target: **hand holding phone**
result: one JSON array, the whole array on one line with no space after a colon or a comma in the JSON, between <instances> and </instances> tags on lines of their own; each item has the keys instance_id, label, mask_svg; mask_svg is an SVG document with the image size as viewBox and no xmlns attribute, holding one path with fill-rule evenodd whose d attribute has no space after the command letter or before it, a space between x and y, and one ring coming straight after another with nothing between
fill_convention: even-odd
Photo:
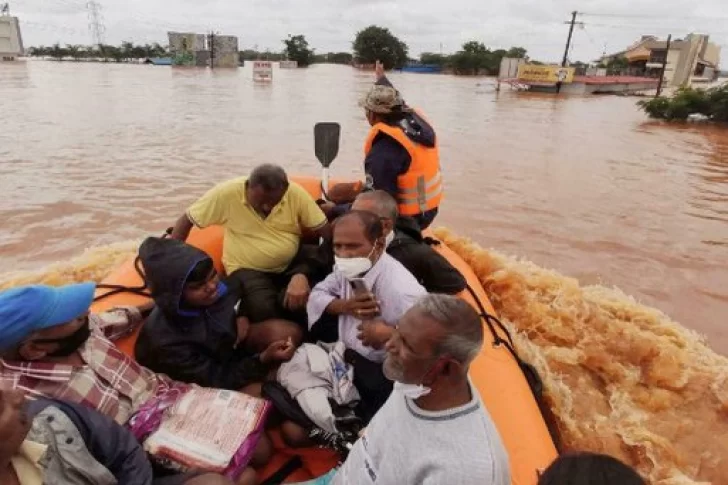
<instances>
[{"instance_id":1,"label":"hand holding phone","mask_svg":"<svg viewBox=\"0 0 728 485\"><path fill-rule=\"evenodd\" d=\"M379 307L378 303L362 278L355 278L350 281L354 294L354 298L349 299L349 313L355 317L365 321L376 317L380 315Z\"/></svg>"}]
</instances>

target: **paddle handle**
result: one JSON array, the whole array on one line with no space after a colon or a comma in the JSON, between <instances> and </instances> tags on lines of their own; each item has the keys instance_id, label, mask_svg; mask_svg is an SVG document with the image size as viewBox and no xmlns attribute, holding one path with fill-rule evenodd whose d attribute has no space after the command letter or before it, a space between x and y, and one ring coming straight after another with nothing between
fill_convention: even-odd
<instances>
[{"instance_id":1,"label":"paddle handle","mask_svg":"<svg viewBox=\"0 0 728 485\"><path fill-rule=\"evenodd\" d=\"M328 201L329 179L330 181L329 174L329 167L323 167L322 170L321 184L322 192L322 198Z\"/></svg>"}]
</instances>

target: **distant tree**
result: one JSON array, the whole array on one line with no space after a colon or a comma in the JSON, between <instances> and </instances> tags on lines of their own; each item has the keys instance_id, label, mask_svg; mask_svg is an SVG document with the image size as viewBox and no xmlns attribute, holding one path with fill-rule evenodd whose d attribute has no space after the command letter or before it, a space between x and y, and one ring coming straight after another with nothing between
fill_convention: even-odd
<instances>
[{"instance_id":1,"label":"distant tree","mask_svg":"<svg viewBox=\"0 0 728 485\"><path fill-rule=\"evenodd\" d=\"M314 55L313 63L325 63L334 64L351 65L353 60L352 54L347 52L339 52L337 53L331 52L324 54L318 54Z\"/></svg>"},{"instance_id":2,"label":"distant tree","mask_svg":"<svg viewBox=\"0 0 728 485\"><path fill-rule=\"evenodd\" d=\"M239 52L239 61L262 60L279 61L285 59L285 55L280 53L273 53L268 50L263 52L255 50L250 49L246 49Z\"/></svg>"},{"instance_id":3,"label":"distant tree","mask_svg":"<svg viewBox=\"0 0 728 485\"><path fill-rule=\"evenodd\" d=\"M49 56L50 54L50 48L43 46L40 46L36 47L30 47L28 50L28 54L32 57L42 57Z\"/></svg>"},{"instance_id":4,"label":"distant tree","mask_svg":"<svg viewBox=\"0 0 728 485\"><path fill-rule=\"evenodd\" d=\"M470 41L463 44L462 49L452 56L452 67L456 74L475 75L487 70L491 54L483 43L476 41Z\"/></svg>"},{"instance_id":5,"label":"distant tree","mask_svg":"<svg viewBox=\"0 0 728 485\"><path fill-rule=\"evenodd\" d=\"M82 57L84 57L85 51L84 47L80 45L67 44L65 49L68 56L72 57L75 61Z\"/></svg>"},{"instance_id":6,"label":"distant tree","mask_svg":"<svg viewBox=\"0 0 728 485\"><path fill-rule=\"evenodd\" d=\"M127 60L133 58L134 44L131 42L127 41L123 41L120 49L121 53L122 59Z\"/></svg>"},{"instance_id":7,"label":"distant tree","mask_svg":"<svg viewBox=\"0 0 728 485\"><path fill-rule=\"evenodd\" d=\"M309 45L304 35L298 35L290 36L282 42L285 44L284 53L289 60L296 61L299 67L308 67L313 61L314 51L308 47Z\"/></svg>"},{"instance_id":8,"label":"distant tree","mask_svg":"<svg viewBox=\"0 0 728 485\"><path fill-rule=\"evenodd\" d=\"M353 61L353 55L348 52L339 52L337 53L331 53L327 54L327 58L328 62L336 64L340 64L351 65Z\"/></svg>"},{"instance_id":9,"label":"distant tree","mask_svg":"<svg viewBox=\"0 0 728 485\"><path fill-rule=\"evenodd\" d=\"M164 47L163 47L158 43L155 42L151 47L151 51L149 53L149 57L167 57L169 54L168 50Z\"/></svg>"},{"instance_id":10,"label":"distant tree","mask_svg":"<svg viewBox=\"0 0 728 485\"><path fill-rule=\"evenodd\" d=\"M626 57L622 56L618 56L602 60L597 67L606 68L609 74L618 74L625 71L629 68L629 61Z\"/></svg>"},{"instance_id":11,"label":"distant tree","mask_svg":"<svg viewBox=\"0 0 728 485\"><path fill-rule=\"evenodd\" d=\"M49 54L55 59L59 61L64 60L62 59L68 55L68 54L67 50L59 45L59 43L55 43L49 50Z\"/></svg>"},{"instance_id":12,"label":"distant tree","mask_svg":"<svg viewBox=\"0 0 728 485\"><path fill-rule=\"evenodd\" d=\"M123 62L121 61L126 58L122 48L116 46L110 45L100 45L99 48L100 52L105 59L110 59L116 62Z\"/></svg>"},{"instance_id":13,"label":"distant tree","mask_svg":"<svg viewBox=\"0 0 728 485\"><path fill-rule=\"evenodd\" d=\"M420 62L423 64L436 65L441 66L445 66L450 60L448 56L441 54L432 53L428 52L425 52L420 55Z\"/></svg>"},{"instance_id":14,"label":"distant tree","mask_svg":"<svg viewBox=\"0 0 728 485\"><path fill-rule=\"evenodd\" d=\"M71 57L76 60L83 58L110 60L121 62L126 59L139 59L149 57L161 57L169 55L168 50L157 43L142 45L136 45L131 42L124 42L121 47L104 44L89 46L67 44L64 48L57 44L51 47L40 46L36 47L30 47L28 50L29 55L39 57L50 56L57 60L61 60L67 57Z\"/></svg>"},{"instance_id":15,"label":"distant tree","mask_svg":"<svg viewBox=\"0 0 728 485\"><path fill-rule=\"evenodd\" d=\"M527 58L527 51L525 48L519 47L511 47L507 52L505 56L505 57L512 58Z\"/></svg>"},{"instance_id":16,"label":"distant tree","mask_svg":"<svg viewBox=\"0 0 728 485\"><path fill-rule=\"evenodd\" d=\"M408 49L407 45L395 36L386 28L373 25L358 32L353 43L353 49L357 61L366 64L373 64L379 59L384 65L385 69L390 69L394 67L400 67L406 64L408 57Z\"/></svg>"}]
</instances>

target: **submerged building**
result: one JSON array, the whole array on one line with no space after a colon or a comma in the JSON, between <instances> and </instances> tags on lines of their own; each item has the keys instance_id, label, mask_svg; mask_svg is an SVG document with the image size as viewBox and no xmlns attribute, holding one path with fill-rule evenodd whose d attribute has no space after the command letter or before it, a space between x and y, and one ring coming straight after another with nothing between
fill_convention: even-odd
<instances>
[{"instance_id":1,"label":"submerged building","mask_svg":"<svg viewBox=\"0 0 728 485\"><path fill-rule=\"evenodd\" d=\"M0 62L5 61L13 61L24 54L24 50L23 45L19 21L17 17L10 16L7 5L0 5L0 32Z\"/></svg>"},{"instance_id":2,"label":"submerged building","mask_svg":"<svg viewBox=\"0 0 728 485\"><path fill-rule=\"evenodd\" d=\"M653 36L644 36L625 50L603 57L600 62L607 64L612 60L619 58L626 59L631 74L658 78L664 63L665 67L664 81L671 86L689 85L694 82L706 82L711 81L718 75L720 60L720 46L710 41L709 35L690 34L683 38L673 39L668 48L667 41Z\"/></svg>"},{"instance_id":3,"label":"submerged building","mask_svg":"<svg viewBox=\"0 0 728 485\"><path fill-rule=\"evenodd\" d=\"M216 67L222 68L239 66L238 44L238 38L234 36L221 35L172 32L168 32L169 43L172 60L172 64L177 66Z\"/></svg>"}]
</instances>

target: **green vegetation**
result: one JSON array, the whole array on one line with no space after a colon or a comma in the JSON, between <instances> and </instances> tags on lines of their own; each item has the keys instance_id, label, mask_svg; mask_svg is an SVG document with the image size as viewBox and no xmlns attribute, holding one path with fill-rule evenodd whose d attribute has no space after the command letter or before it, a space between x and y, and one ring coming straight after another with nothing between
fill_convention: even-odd
<instances>
[{"instance_id":1,"label":"green vegetation","mask_svg":"<svg viewBox=\"0 0 728 485\"><path fill-rule=\"evenodd\" d=\"M728 83L722 86L703 90L691 88L681 88L671 97L659 97L649 100L640 101L638 105L652 118L673 121L685 120L692 114L702 115L713 121L720 122L728 122Z\"/></svg>"},{"instance_id":2,"label":"green vegetation","mask_svg":"<svg viewBox=\"0 0 728 485\"><path fill-rule=\"evenodd\" d=\"M626 57L622 56L619 56L611 58L606 62L602 61L596 67L603 68L607 68L607 75L617 75L623 73L628 70L630 65L629 61Z\"/></svg>"},{"instance_id":3,"label":"green vegetation","mask_svg":"<svg viewBox=\"0 0 728 485\"><path fill-rule=\"evenodd\" d=\"M66 44L64 48L58 43L50 47L41 46L39 47L31 47L28 52L30 56L39 57L51 57L60 61L69 58L74 60L89 59L100 59L106 61L112 60L116 62L126 62L133 59L139 59L155 57L165 57L169 56L168 51L158 43L142 45L136 45L130 42L123 42L121 46L106 45L92 46Z\"/></svg>"},{"instance_id":4,"label":"green vegetation","mask_svg":"<svg viewBox=\"0 0 728 485\"><path fill-rule=\"evenodd\" d=\"M356 63L373 65L378 60L382 61L386 69L401 67L408 63L408 46L393 34L388 28L372 25L358 32L353 43L354 54L347 52L334 52L316 54L303 34L291 35L283 40L284 48L281 52L273 52L269 50L245 49L239 52L239 61L266 60L275 62L288 59L297 61L299 67L305 67L314 63L329 63L347 65ZM491 50L478 40L464 43L462 49L453 54L438 54L425 52L420 57L420 63L441 66L444 70L463 75L498 74L502 57L526 58L526 48L514 47L508 50L501 49ZM108 45L90 46L67 44L63 47L59 43L49 47L42 46L29 48L29 56L50 57L59 61L71 59L76 60L93 60L123 62L156 57L171 57L170 51L158 43L142 45L136 45L131 42L124 42L119 46Z\"/></svg>"},{"instance_id":5,"label":"green vegetation","mask_svg":"<svg viewBox=\"0 0 728 485\"><path fill-rule=\"evenodd\" d=\"M470 41L463 44L462 49L456 53L451 55L446 55L430 53L423 53L420 57L420 62L424 64L431 64L438 65L446 69L451 69L455 74L468 75L488 74L493 75L499 73L501 60L505 57L520 58L527 58L526 53L526 49L521 47L513 47L508 50L499 49L492 51L486 47L483 43L476 41Z\"/></svg>"},{"instance_id":6,"label":"green vegetation","mask_svg":"<svg viewBox=\"0 0 728 485\"><path fill-rule=\"evenodd\" d=\"M239 61L246 61L259 60L278 61L285 60L287 56L283 53L277 53L269 51L259 51L250 49L246 49L239 52Z\"/></svg>"},{"instance_id":7,"label":"green vegetation","mask_svg":"<svg viewBox=\"0 0 728 485\"><path fill-rule=\"evenodd\" d=\"M299 67L307 67L313 62L314 56L314 51L308 47L309 45L304 35L289 36L288 39L282 40L285 45L284 53L288 60L296 61Z\"/></svg>"},{"instance_id":8,"label":"green vegetation","mask_svg":"<svg viewBox=\"0 0 728 485\"><path fill-rule=\"evenodd\" d=\"M391 33L387 28L372 25L358 32L353 43L354 55L357 63L374 65L377 60L381 61L386 69L404 66L408 60L408 46Z\"/></svg>"},{"instance_id":9,"label":"green vegetation","mask_svg":"<svg viewBox=\"0 0 728 485\"><path fill-rule=\"evenodd\" d=\"M337 53L332 52L325 54L318 54L314 56L314 63L326 63L347 65L351 65L353 62L353 54L346 52L339 52Z\"/></svg>"}]
</instances>

